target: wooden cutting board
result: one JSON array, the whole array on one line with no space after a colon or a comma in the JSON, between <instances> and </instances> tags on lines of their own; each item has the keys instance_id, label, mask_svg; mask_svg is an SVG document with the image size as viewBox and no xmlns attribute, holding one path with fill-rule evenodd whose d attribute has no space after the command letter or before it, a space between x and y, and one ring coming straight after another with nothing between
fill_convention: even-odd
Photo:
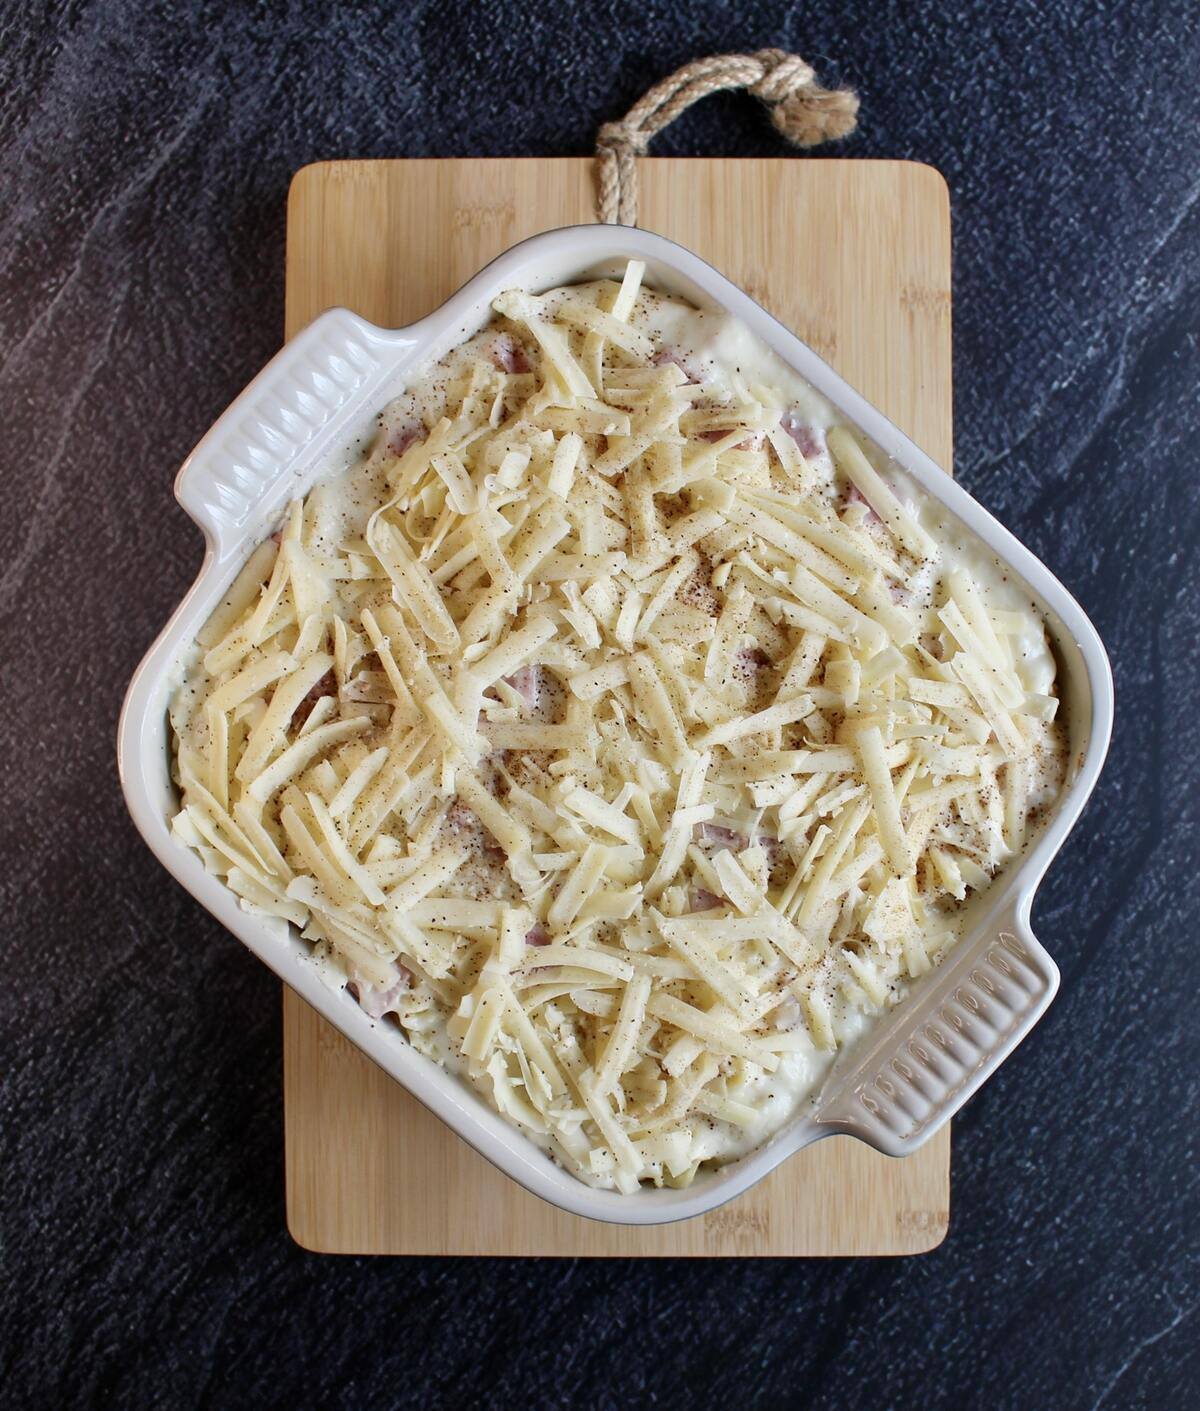
<instances>
[{"instance_id":1,"label":"wooden cutting board","mask_svg":"<svg viewBox=\"0 0 1200 1411\"><path fill-rule=\"evenodd\" d=\"M284 992L287 1217L291 1236L305 1248L322 1252L475 1255L833 1255L917 1253L938 1245L948 1228L950 1132L946 1129L908 1160L890 1160L849 1138L832 1137L794 1156L749 1193L705 1217L660 1227L626 1228L572 1217L528 1194L478 1156L289 990ZM700 254L793 329L945 467L951 464L950 238L948 192L937 172L913 163L783 159L775 160L647 159L641 165L641 223ZM326 307L343 304L381 325L405 325L427 314L496 254L529 234L594 219L590 162L582 159L477 160L339 161L304 168L291 185L288 210L286 321L289 338Z\"/></svg>"}]
</instances>

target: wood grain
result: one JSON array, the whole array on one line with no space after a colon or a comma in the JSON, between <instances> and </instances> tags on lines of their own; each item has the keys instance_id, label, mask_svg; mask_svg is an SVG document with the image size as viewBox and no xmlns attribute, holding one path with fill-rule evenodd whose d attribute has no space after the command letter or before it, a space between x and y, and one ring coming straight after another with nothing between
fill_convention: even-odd
<instances>
[{"instance_id":1,"label":"wood grain","mask_svg":"<svg viewBox=\"0 0 1200 1411\"><path fill-rule=\"evenodd\" d=\"M284 1075L288 1225L303 1247L322 1252L575 1256L904 1254L929 1250L944 1238L949 1214L949 1131L945 1130L910 1159L893 1161L848 1138L831 1138L793 1157L751 1192L704 1218L636 1230L571 1217L528 1194L478 1156L289 990L284 991ZM950 250L948 195L942 178L930 168L907 163L781 160L651 159L642 162L640 223L697 251L799 334L945 467L951 464ZM326 307L342 304L383 325L403 325L424 316L502 249L541 230L593 220L590 163L582 159L472 160L321 163L298 172L289 195L286 306L289 338Z\"/></svg>"}]
</instances>

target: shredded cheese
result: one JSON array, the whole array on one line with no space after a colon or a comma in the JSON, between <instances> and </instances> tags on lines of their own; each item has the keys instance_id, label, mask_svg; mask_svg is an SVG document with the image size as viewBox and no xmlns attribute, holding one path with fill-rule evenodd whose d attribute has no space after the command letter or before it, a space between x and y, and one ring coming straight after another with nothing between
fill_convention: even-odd
<instances>
[{"instance_id":1,"label":"shredded cheese","mask_svg":"<svg viewBox=\"0 0 1200 1411\"><path fill-rule=\"evenodd\" d=\"M768 1136L766 1092L792 1090L838 1047L846 1005L877 1011L936 960L954 933L954 909L1027 841L1031 798L1057 738L1052 680L1028 668L1029 614L995 606L963 568L943 565L938 539L890 479L880 457L826 409L809 425L778 388L692 360L663 337L690 310L644 287L645 266L631 261L622 278L539 295L513 290L494 301L498 321L446 358L384 415L379 440L356 470L352 511L325 485L289 508L278 539L258 546L206 626L172 711L181 806L171 828L254 911L293 923L372 1017L392 1013L421 1052L458 1068L494 1106L583 1178L631 1191L641 1183L686 1185L702 1165Z\"/></svg>"}]
</instances>

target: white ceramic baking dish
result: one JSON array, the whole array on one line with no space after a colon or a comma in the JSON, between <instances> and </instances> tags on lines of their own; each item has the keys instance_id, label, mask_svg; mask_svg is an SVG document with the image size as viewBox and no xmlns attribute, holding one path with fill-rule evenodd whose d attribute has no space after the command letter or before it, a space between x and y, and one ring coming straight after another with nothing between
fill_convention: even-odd
<instances>
[{"instance_id":1,"label":"white ceramic baking dish","mask_svg":"<svg viewBox=\"0 0 1200 1411\"><path fill-rule=\"evenodd\" d=\"M564 229L534 237L501 255L430 316L402 330L383 330L341 308L325 312L281 351L213 426L178 473L175 496L205 534L206 552L200 575L132 677L119 726L118 763L125 796L135 823L159 860L208 910L348 1038L494 1164L531 1191L578 1215L629 1224L668 1222L705 1213L742 1192L795 1152L826 1135L845 1132L894 1157L911 1153L952 1117L1032 1027L1057 991L1058 968L1029 930L1029 913L1036 886L1076 820L1099 775L1109 741L1113 704L1111 673L1103 645L1084 612L1044 565L795 336L697 256L661 237L636 229L597 225ZM255 545L275 528L285 505L332 468L352 463L375 415L422 366L478 330L487 321L492 298L509 287L537 290L617 272L629 257L646 260L648 283L703 305L719 306L741 321L807 379L931 495L941 501L1025 582L1050 625L1072 752L1066 789L1028 848L981 900L970 930L944 961L833 1066L811 1114L796 1117L763 1147L677 1191L652 1189L630 1195L591 1189L561 1168L484 1103L464 1082L415 1052L391 1022L373 1022L349 995L329 990L306 955L307 946L287 924L247 914L230 891L169 835L168 822L178 803L171 779L167 703L182 655Z\"/></svg>"}]
</instances>

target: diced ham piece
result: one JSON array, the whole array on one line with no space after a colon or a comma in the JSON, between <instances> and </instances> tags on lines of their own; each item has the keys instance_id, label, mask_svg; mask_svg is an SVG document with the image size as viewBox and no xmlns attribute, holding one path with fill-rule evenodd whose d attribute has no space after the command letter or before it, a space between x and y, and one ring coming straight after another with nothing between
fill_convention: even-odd
<instances>
[{"instance_id":1,"label":"diced ham piece","mask_svg":"<svg viewBox=\"0 0 1200 1411\"><path fill-rule=\"evenodd\" d=\"M783 879L779 874L782 868L788 868L787 875L790 876L791 868L791 859L786 847L775 835L756 834L754 844L762 848L766 856L768 880L774 885L778 885Z\"/></svg>"},{"instance_id":2,"label":"diced ham piece","mask_svg":"<svg viewBox=\"0 0 1200 1411\"><path fill-rule=\"evenodd\" d=\"M804 457L809 460L816 460L827 453L825 432L820 428L804 423L795 412L788 412L780 419L780 426L794 441Z\"/></svg>"},{"instance_id":3,"label":"diced ham piece","mask_svg":"<svg viewBox=\"0 0 1200 1411\"><path fill-rule=\"evenodd\" d=\"M695 367L676 349L668 347L662 347L654 354L651 360L654 366L659 367L670 365L675 365L684 373L688 383L697 385L703 381Z\"/></svg>"},{"instance_id":4,"label":"diced ham piece","mask_svg":"<svg viewBox=\"0 0 1200 1411\"><path fill-rule=\"evenodd\" d=\"M387 449L392 455L399 457L419 440L424 439L425 429L419 422L406 422L393 430L389 436L387 443Z\"/></svg>"},{"instance_id":5,"label":"diced ham piece","mask_svg":"<svg viewBox=\"0 0 1200 1411\"><path fill-rule=\"evenodd\" d=\"M734 663L738 675L744 679L753 680L759 671L771 665L770 659L758 648L743 648L737 649L734 655Z\"/></svg>"},{"instance_id":6,"label":"diced ham piece","mask_svg":"<svg viewBox=\"0 0 1200 1411\"><path fill-rule=\"evenodd\" d=\"M337 680L333 671L328 671L320 678L303 698L297 707L293 717L294 723L299 727L303 726L320 699L337 694Z\"/></svg>"},{"instance_id":7,"label":"diced ham piece","mask_svg":"<svg viewBox=\"0 0 1200 1411\"><path fill-rule=\"evenodd\" d=\"M757 834L754 840L755 845L761 847L766 854L769 862L773 866L783 849L783 845L775 835Z\"/></svg>"},{"instance_id":8,"label":"diced ham piece","mask_svg":"<svg viewBox=\"0 0 1200 1411\"><path fill-rule=\"evenodd\" d=\"M866 522L872 524L879 524L883 522L869 502L855 486L851 484L847 489L846 496L848 504L861 504L867 508Z\"/></svg>"},{"instance_id":9,"label":"diced ham piece","mask_svg":"<svg viewBox=\"0 0 1200 1411\"><path fill-rule=\"evenodd\" d=\"M397 978L387 989L380 989L358 978L353 979L348 986L362 1008L372 1020L378 1020L388 1013L398 1013L400 997L412 986L413 974L398 960L395 964Z\"/></svg>"},{"instance_id":10,"label":"diced ham piece","mask_svg":"<svg viewBox=\"0 0 1200 1411\"><path fill-rule=\"evenodd\" d=\"M689 911L694 912L702 912L724 905L722 898L704 888L693 888L689 895Z\"/></svg>"},{"instance_id":11,"label":"diced ham piece","mask_svg":"<svg viewBox=\"0 0 1200 1411\"><path fill-rule=\"evenodd\" d=\"M525 348L516 341L510 333L500 333L489 347L489 357L498 370L511 374L528 373L531 369L531 364Z\"/></svg>"},{"instance_id":12,"label":"diced ham piece","mask_svg":"<svg viewBox=\"0 0 1200 1411\"><path fill-rule=\"evenodd\" d=\"M536 665L527 665L518 669L512 676L504 678L509 686L519 694L531 711L536 711L541 700L542 676L540 668Z\"/></svg>"},{"instance_id":13,"label":"diced ham piece","mask_svg":"<svg viewBox=\"0 0 1200 1411\"><path fill-rule=\"evenodd\" d=\"M551 935L547 928L540 922L535 924L526 932L525 939L527 945L537 947L545 946L551 943Z\"/></svg>"},{"instance_id":14,"label":"diced ham piece","mask_svg":"<svg viewBox=\"0 0 1200 1411\"><path fill-rule=\"evenodd\" d=\"M727 849L736 853L745 849L748 842L746 836L711 822L696 824L697 839L702 846L707 845L719 849Z\"/></svg>"},{"instance_id":15,"label":"diced ham piece","mask_svg":"<svg viewBox=\"0 0 1200 1411\"><path fill-rule=\"evenodd\" d=\"M681 601L702 611L713 617L719 616L721 609L721 603L711 585L711 568L704 566L691 576L677 593Z\"/></svg>"},{"instance_id":16,"label":"diced ham piece","mask_svg":"<svg viewBox=\"0 0 1200 1411\"><path fill-rule=\"evenodd\" d=\"M758 431L753 431L741 441L736 444L735 449L742 451L752 451L761 449L765 439L765 433ZM715 443L727 435L732 428L724 428L698 432L696 438L710 443Z\"/></svg>"}]
</instances>

